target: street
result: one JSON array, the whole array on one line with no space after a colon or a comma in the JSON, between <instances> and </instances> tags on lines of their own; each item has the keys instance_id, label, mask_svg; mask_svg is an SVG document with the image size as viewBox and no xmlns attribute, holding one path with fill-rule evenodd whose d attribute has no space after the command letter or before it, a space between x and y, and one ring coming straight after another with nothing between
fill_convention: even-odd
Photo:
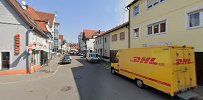
<instances>
[{"instance_id":1,"label":"street","mask_svg":"<svg viewBox=\"0 0 203 100\"><path fill-rule=\"evenodd\" d=\"M58 68L55 73L48 77L26 81L19 82L15 83L1 84L0 87L0 92L1 100L169 100L176 99L154 89L150 88L143 89L137 88L133 81L126 78L122 76L116 75L112 75L110 72L109 67L105 67L105 63L92 64L87 62L84 58L81 58L77 56L73 56L72 64L67 65L63 65L57 66ZM58 63L58 59L53 62ZM39 73L41 72L36 72Z\"/></svg>"},{"instance_id":2,"label":"street","mask_svg":"<svg viewBox=\"0 0 203 100\"><path fill-rule=\"evenodd\" d=\"M126 78L122 76L118 76L114 75L111 74L109 69L104 67L104 65L100 63L98 64L92 64L85 61L87 60L77 58L76 60L83 64L83 66L76 67L72 68L72 71L78 88L81 99L82 100L170 100L171 97L156 90L148 88L146 89L141 89L137 88L133 81Z\"/></svg>"}]
</instances>

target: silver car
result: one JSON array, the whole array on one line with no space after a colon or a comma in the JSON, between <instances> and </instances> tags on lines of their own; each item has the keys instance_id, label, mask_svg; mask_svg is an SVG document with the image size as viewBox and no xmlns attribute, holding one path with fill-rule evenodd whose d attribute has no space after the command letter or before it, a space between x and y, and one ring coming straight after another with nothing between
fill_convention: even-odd
<instances>
[{"instance_id":1,"label":"silver car","mask_svg":"<svg viewBox=\"0 0 203 100\"><path fill-rule=\"evenodd\" d=\"M71 56L67 55L66 56L65 55L61 61L61 64L70 64L72 60Z\"/></svg>"},{"instance_id":2,"label":"silver car","mask_svg":"<svg viewBox=\"0 0 203 100\"><path fill-rule=\"evenodd\" d=\"M88 53L86 58L88 62L95 63L99 63L100 62L100 58L98 54L96 53Z\"/></svg>"}]
</instances>

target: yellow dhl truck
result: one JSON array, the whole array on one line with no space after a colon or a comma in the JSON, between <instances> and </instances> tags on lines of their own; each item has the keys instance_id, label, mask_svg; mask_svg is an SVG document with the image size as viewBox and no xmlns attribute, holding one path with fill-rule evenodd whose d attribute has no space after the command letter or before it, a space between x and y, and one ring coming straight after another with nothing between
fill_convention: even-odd
<instances>
[{"instance_id":1,"label":"yellow dhl truck","mask_svg":"<svg viewBox=\"0 0 203 100\"><path fill-rule=\"evenodd\" d=\"M185 99L191 98L197 96L197 95L192 92L187 92L197 87L196 78L195 59L194 52L194 48L192 47L188 47L168 46L156 47L138 48L126 49L120 50L111 64L111 73L113 74L117 73L127 77L131 79L135 80L136 85L141 88L145 85L154 88L170 95L173 96L179 95L181 98L187 98ZM181 97L182 96L187 96L185 97Z\"/></svg>"}]
</instances>

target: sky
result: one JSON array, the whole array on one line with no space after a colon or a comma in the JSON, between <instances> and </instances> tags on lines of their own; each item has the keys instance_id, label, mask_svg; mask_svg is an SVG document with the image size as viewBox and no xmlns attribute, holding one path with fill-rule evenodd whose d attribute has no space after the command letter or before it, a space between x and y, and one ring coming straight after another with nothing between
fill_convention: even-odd
<instances>
[{"instance_id":1,"label":"sky","mask_svg":"<svg viewBox=\"0 0 203 100\"><path fill-rule=\"evenodd\" d=\"M77 43L78 41L77 36L85 29L90 29L106 31L118 25L127 21L128 19L128 14L127 10L124 10L125 6L131 2L133 0L27 0L27 5L31 6L40 11L43 11L57 14L57 21L61 24L60 29L60 34L64 35L66 40L69 42L73 42ZM19 0L20 3L23 0Z\"/></svg>"}]
</instances>

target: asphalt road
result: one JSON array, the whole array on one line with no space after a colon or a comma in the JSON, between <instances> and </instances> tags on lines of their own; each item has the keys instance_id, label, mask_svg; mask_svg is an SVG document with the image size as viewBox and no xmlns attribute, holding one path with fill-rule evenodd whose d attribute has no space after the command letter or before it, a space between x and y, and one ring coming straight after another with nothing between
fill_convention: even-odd
<instances>
[{"instance_id":1,"label":"asphalt road","mask_svg":"<svg viewBox=\"0 0 203 100\"><path fill-rule=\"evenodd\" d=\"M133 81L122 76L110 74L110 70L104 67L104 63L94 64L89 63L83 58L75 56L73 59L72 64L64 65L60 65L54 64L58 69L52 76L44 78L35 79L32 81L24 81L10 84L0 84L0 100L173 100L176 98L171 98L170 96L163 93L154 89L150 88L143 89L137 88ZM59 63L56 60L55 63Z\"/></svg>"},{"instance_id":2,"label":"asphalt road","mask_svg":"<svg viewBox=\"0 0 203 100\"><path fill-rule=\"evenodd\" d=\"M133 81L122 76L117 75L113 75L111 74L109 69L105 68L103 63L95 64L88 63L85 59L77 58L75 59L80 62L83 65L78 67L72 68L72 70L79 92L81 100L173 100L176 98L172 98L168 95L154 89L150 88L143 89L137 88L134 82L135 81Z\"/></svg>"}]
</instances>

